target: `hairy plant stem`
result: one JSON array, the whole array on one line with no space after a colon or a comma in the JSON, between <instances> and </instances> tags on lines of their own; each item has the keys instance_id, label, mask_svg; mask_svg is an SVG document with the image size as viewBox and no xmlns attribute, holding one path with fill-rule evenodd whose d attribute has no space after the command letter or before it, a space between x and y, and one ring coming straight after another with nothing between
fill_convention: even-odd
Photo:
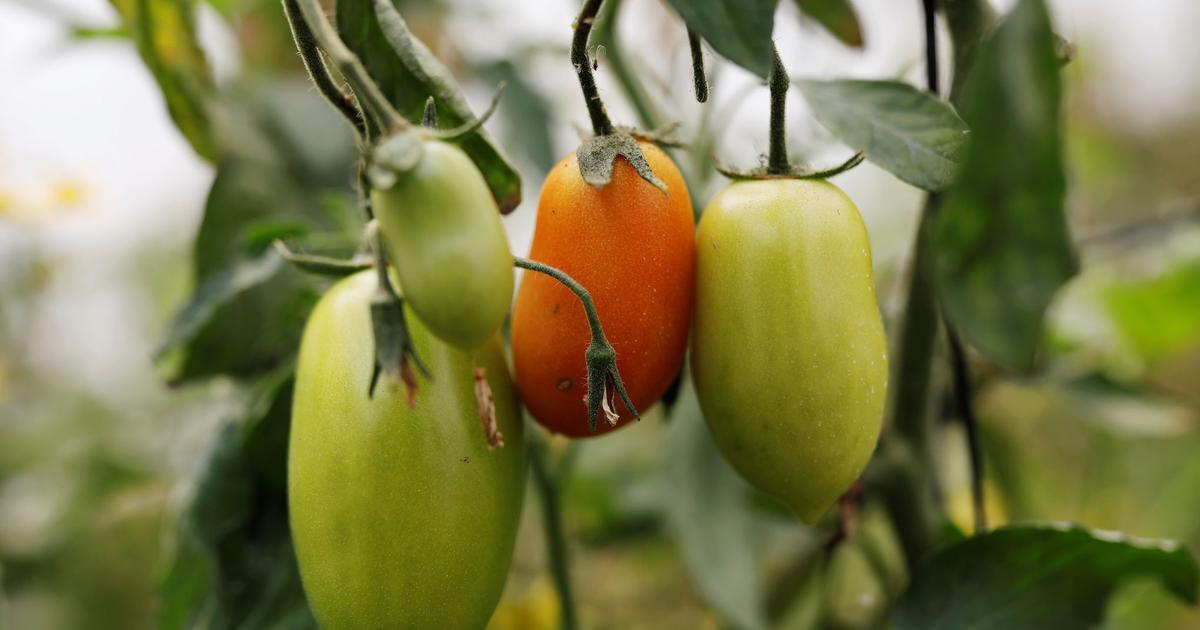
<instances>
[{"instance_id":1,"label":"hairy plant stem","mask_svg":"<svg viewBox=\"0 0 1200 630\"><path fill-rule=\"evenodd\" d=\"M705 71L701 39L695 31L688 27L687 33L691 58L694 83L694 88L696 100L700 103L704 103L708 100L709 92Z\"/></svg>"},{"instance_id":2,"label":"hairy plant stem","mask_svg":"<svg viewBox=\"0 0 1200 630\"><path fill-rule=\"evenodd\" d=\"M321 93L339 113L349 121L355 130L359 140L365 139L369 133L362 113L355 101L353 93L336 83L329 71L321 54L316 38L302 15L297 0L283 0L284 13L303 63L311 79Z\"/></svg>"},{"instance_id":3,"label":"hairy plant stem","mask_svg":"<svg viewBox=\"0 0 1200 630\"><path fill-rule=\"evenodd\" d=\"M407 128L409 124L395 109L386 98L356 56L343 42L330 22L319 0L297 0L304 21L320 47L329 58L334 67L344 76L359 99L363 108L385 132Z\"/></svg>"},{"instance_id":4,"label":"hairy plant stem","mask_svg":"<svg viewBox=\"0 0 1200 630\"><path fill-rule=\"evenodd\" d=\"M617 17L623 0L607 0L602 6L594 23L594 27L591 37L599 44L605 45L606 53L605 57L606 67L610 69L638 117L641 127L645 129L654 129L660 126L662 118L647 93L644 87L630 68L623 55L617 41L616 27Z\"/></svg>"},{"instance_id":5,"label":"hairy plant stem","mask_svg":"<svg viewBox=\"0 0 1200 630\"><path fill-rule=\"evenodd\" d=\"M531 469L535 487L540 501L544 533L551 573L560 601L560 627L564 630L576 630L579 626L570 574L569 553L563 525L561 501L561 493L569 478L576 448L578 443L572 442L565 453L560 457L558 465L552 468L550 448L534 428L529 431Z\"/></svg>"},{"instance_id":6,"label":"hairy plant stem","mask_svg":"<svg viewBox=\"0 0 1200 630\"><path fill-rule=\"evenodd\" d=\"M777 49L773 47L773 61L769 81L771 106L770 113L770 125L769 152L767 170L768 174L781 175L789 173L791 168L788 162L786 143L786 101L789 82L787 74Z\"/></svg>"},{"instance_id":7,"label":"hairy plant stem","mask_svg":"<svg viewBox=\"0 0 1200 630\"><path fill-rule=\"evenodd\" d=\"M610 135L614 130L598 92L592 70L592 63L587 51L588 38L603 0L586 0L573 26L575 30L570 53L570 59L575 69L591 120L593 132L596 136Z\"/></svg>"},{"instance_id":8,"label":"hairy plant stem","mask_svg":"<svg viewBox=\"0 0 1200 630\"><path fill-rule=\"evenodd\" d=\"M930 225L940 203L939 195L930 195L922 211L914 246L914 253L894 380L897 389L890 413L896 438L882 448L881 456L886 460L880 468L889 472L879 477L884 497L910 568L914 567L936 542L938 522L942 520L942 507L933 502L934 482L930 457L928 400L939 314L929 253ZM952 37L955 61L951 101L956 101L976 49L996 17L985 0L940 0ZM922 0L927 55L934 62L927 70L931 88L937 88L937 71L934 2Z\"/></svg>"}]
</instances>

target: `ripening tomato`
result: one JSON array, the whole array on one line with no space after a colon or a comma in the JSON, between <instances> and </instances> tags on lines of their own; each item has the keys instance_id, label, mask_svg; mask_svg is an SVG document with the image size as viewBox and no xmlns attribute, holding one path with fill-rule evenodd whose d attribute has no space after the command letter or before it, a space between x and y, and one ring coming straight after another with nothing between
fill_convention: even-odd
<instances>
[{"instance_id":1,"label":"ripening tomato","mask_svg":"<svg viewBox=\"0 0 1200 630\"><path fill-rule=\"evenodd\" d=\"M496 333L507 315L513 294L513 261L496 203L481 173L461 148L443 141L423 141L421 158L413 170L397 174L393 187L372 191L372 205L405 293L406 301L429 330L442 339L468 351L485 343Z\"/></svg>"},{"instance_id":2,"label":"ripening tomato","mask_svg":"<svg viewBox=\"0 0 1200 630\"><path fill-rule=\"evenodd\" d=\"M377 282L371 270L339 282L316 305L304 333L297 368L288 459L288 486L290 523L303 586L318 623L331 630L393 628L482 628L487 623L506 582L522 501L525 465L519 407L497 336L470 355L433 337L417 319L408 318L416 350L428 367L432 378L421 380L413 409L406 407L403 389L382 386L368 399L368 388L373 366L373 340L369 304ZM489 452L480 426L474 394L473 364L485 368L506 446Z\"/></svg>"},{"instance_id":3,"label":"ripening tomato","mask_svg":"<svg viewBox=\"0 0 1200 630\"><path fill-rule=\"evenodd\" d=\"M641 412L658 400L677 374L685 352L691 314L694 273L694 223L689 195L681 174L668 156L651 143L640 145L654 173L668 185L666 194L641 178L623 158L616 159L611 183L598 190L582 180L575 153L563 159L548 174L540 199L530 258L560 268L590 291L606 334L616 353L618 370L635 405ZM545 275L525 272L516 297L511 332L517 386L524 403L539 423L555 432L580 438L589 435L584 397L587 390L584 352L591 337L582 306L570 291ZM596 434L613 429L601 417ZM617 427L633 416L623 412Z\"/></svg>"},{"instance_id":4,"label":"ripening tomato","mask_svg":"<svg viewBox=\"0 0 1200 630\"><path fill-rule=\"evenodd\" d=\"M838 188L826 181L768 180L735 182L714 197L702 217L697 234L697 282L691 368L702 411L716 443L728 461L754 486L785 501L801 519L813 523L862 472L878 440L886 394L887 373L886 342L874 290L867 232L855 204Z\"/></svg>"}]
</instances>

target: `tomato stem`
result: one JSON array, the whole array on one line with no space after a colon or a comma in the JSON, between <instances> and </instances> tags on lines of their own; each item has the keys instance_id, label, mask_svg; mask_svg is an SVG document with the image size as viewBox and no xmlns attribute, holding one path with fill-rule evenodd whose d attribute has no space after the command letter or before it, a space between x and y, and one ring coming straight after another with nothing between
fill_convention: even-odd
<instances>
[{"instance_id":1,"label":"tomato stem","mask_svg":"<svg viewBox=\"0 0 1200 630\"><path fill-rule=\"evenodd\" d=\"M615 423L617 414L610 409L608 387L611 383L625 406L636 420L640 417L626 389L617 368L615 351L607 340L590 293L580 284L564 272L548 265L527 259L514 257L514 266L547 275L560 282L575 294L580 301L585 311L592 337L591 341L584 354L587 367L587 399L589 431L595 432L598 413L603 408L610 423Z\"/></svg>"},{"instance_id":2,"label":"tomato stem","mask_svg":"<svg viewBox=\"0 0 1200 630\"><path fill-rule=\"evenodd\" d=\"M709 90L705 70L701 43L701 39L695 31L689 27L687 33L691 58L694 83L694 89L697 102L702 103L708 102Z\"/></svg>"},{"instance_id":3,"label":"tomato stem","mask_svg":"<svg viewBox=\"0 0 1200 630\"><path fill-rule=\"evenodd\" d=\"M769 153L767 170L768 174L781 175L789 173L791 169L788 160L786 142L786 101L789 82L787 74L777 49L773 46L773 61L769 79L771 107L770 112L770 122Z\"/></svg>"},{"instance_id":4,"label":"tomato stem","mask_svg":"<svg viewBox=\"0 0 1200 630\"><path fill-rule=\"evenodd\" d=\"M592 71L592 62L587 51L588 38L597 14L603 0L586 0L573 25L575 30L570 53L570 59L576 71L589 113L594 134L598 136L608 135L613 132L613 126L599 95Z\"/></svg>"},{"instance_id":5,"label":"tomato stem","mask_svg":"<svg viewBox=\"0 0 1200 630\"><path fill-rule=\"evenodd\" d=\"M351 123L360 139L368 137L369 132L363 113L356 103L352 91L337 84L330 73L321 54L316 38L301 14L297 0L283 0L284 13L303 63L311 79L321 93L339 113Z\"/></svg>"},{"instance_id":6,"label":"tomato stem","mask_svg":"<svg viewBox=\"0 0 1200 630\"><path fill-rule=\"evenodd\" d=\"M312 34L316 42L329 58L333 65L348 81L364 110L386 131L408 128L409 124L395 109L383 94L379 87L371 78L357 57L340 38L330 22L319 0L297 0L301 17Z\"/></svg>"},{"instance_id":7,"label":"tomato stem","mask_svg":"<svg viewBox=\"0 0 1200 630\"><path fill-rule=\"evenodd\" d=\"M423 112L422 119L422 126L429 129L437 129L438 123L436 104L435 100L433 96L429 96L426 101Z\"/></svg>"},{"instance_id":8,"label":"tomato stem","mask_svg":"<svg viewBox=\"0 0 1200 630\"><path fill-rule=\"evenodd\" d=\"M540 436L536 427L530 427L529 434L531 472L540 501L544 532L551 571L559 598L561 613L560 629L565 630L575 630L579 627L571 582L569 555L563 524L561 501L562 490L568 480L578 443L572 442L565 453L559 458L559 463L552 470L550 464L551 454L547 444Z\"/></svg>"}]
</instances>

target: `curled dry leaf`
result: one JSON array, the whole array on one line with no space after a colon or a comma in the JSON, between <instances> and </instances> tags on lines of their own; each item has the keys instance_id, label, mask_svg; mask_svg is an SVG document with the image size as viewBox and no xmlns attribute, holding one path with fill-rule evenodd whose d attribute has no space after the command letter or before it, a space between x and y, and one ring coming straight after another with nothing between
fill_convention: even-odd
<instances>
[{"instance_id":1,"label":"curled dry leaf","mask_svg":"<svg viewBox=\"0 0 1200 630\"><path fill-rule=\"evenodd\" d=\"M474 389L481 426L487 442L489 450L504 447L503 435L498 431L493 393L486 379L486 369L482 367L475 367L474 372L474 378L475 384Z\"/></svg>"}]
</instances>

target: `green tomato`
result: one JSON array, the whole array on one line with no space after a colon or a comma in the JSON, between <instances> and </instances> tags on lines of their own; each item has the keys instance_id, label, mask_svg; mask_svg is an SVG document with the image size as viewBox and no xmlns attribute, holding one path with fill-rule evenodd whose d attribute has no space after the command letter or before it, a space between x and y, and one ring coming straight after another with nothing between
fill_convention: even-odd
<instances>
[{"instance_id":1,"label":"green tomato","mask_svg":"<svg viewBox=\"0 0 1200 630\"><path fill-rule=\"evenodd\" d=\"M372 205L408 301L413 310L431 332L446 341L469 351L487 342L500 327L509 309L513 292L513 260L495 201L482 175L467 155L457 146L439 141L424 141L420 160L412 170L398 174L393 187L372 192Z\"/></svg>"},{"instance_id":2,"label":"green tomato","mask_svg":"<svg viewBox=\"0 0 1200 630\"><path fill-rule=\"evenodd\" d=\"M288 460L289 517L304 590L317 620L328 630L395 628L482 628L487 623L506 583L521 508L526 464L518 404L501 345L496 337L470 355L436 339L418 322L409 319L416 350L432 376L421 380L414 408L407 408L402 389L380 386L371 400L367 395L373 364L373 338L368 304L377 285L372 271L359 273L335 285L314 308L303 337L297 368ZM506 446L489 452L480 425L474 394L475 365L485 368Z\"/></svg>"},{"instance_id":3,"label":"green tomato","mask_svg":"<svg viewBox=\"0 0 1200 630\"><path fill-rule=\"evenodd\" d=\"M845 541L832 551L824 581L823 602L823 622L820 626L831 630L854 630L880 627L881 618L886 611L889 601L889 596L880 578L863 550L853 542Z\"/></svg>"},{"instance_id":4,"label":"green tomato","mask_svg":"<svg viewBox=\"0 0 1200 630\"><path fill-rule=\"evenodd\" d=\"M736 182L715 196L702 216L697 235L697 277L691 367L704 417L721 452L736 470L756 487L785 501L802 520L813 523L859 475L869 459L880 433L887 378L886 342L874 291L868 237L858 210L842 191L826 181L769 180Z\"/></svg>"}]
</instances>

